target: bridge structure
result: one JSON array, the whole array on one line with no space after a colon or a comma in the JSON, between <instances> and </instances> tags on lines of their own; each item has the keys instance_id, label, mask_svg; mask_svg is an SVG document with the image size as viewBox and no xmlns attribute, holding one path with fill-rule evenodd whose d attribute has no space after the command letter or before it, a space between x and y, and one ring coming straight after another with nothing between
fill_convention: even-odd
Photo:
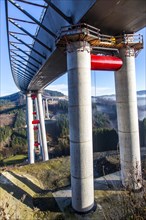
<instances>
[{"instance_id":1,"label":"bridge structure","mask_svg":"<svg viewBox=\"0 0 146 220\"><path fill-rule=\"evenodd\" d=\"M70 145L71 169L72 206L75 211L81 213L85 213L91 211L94 207L93 161L92 138L91 95L91 83L90 74L91 70L111 70L115 72L116 101L117 111L120 154L122 184L134 190L139 190L142 186L141 166L137 109L135 70L135 58L143 47L143 37L134 33L146 26L146 4L145 0L77 0L63 1L55 0L42 0L41 3L25 0L6 0L6 15L8 38L8 43L12 75L17 86L27 97L27 117L29 162L34 164L34 146L42 145L43 160L49 160L47 145L43 113L42 98L42 91L46 86L68 71L69 111ZM37 9L43 9L40 19L36 19L33 15L23 8L26 4ZM30 28L28 31L25 25L27 23L37 27L36 33L32 34ZM38 140L35 140L34 132L38 130ZM32 40L31 44L26 41L28 36ZM11 13L18 9L18 13Z\"/></svg>"}]
</instances>

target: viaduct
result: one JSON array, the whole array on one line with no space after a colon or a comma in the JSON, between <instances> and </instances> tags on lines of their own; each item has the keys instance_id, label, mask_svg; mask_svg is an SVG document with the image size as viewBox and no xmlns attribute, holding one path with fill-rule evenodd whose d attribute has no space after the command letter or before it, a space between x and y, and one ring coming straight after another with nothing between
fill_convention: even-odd
<instances>
[{"instance_id":1,"label":"viaduct","mask_svg":"<svg viewBox=\"0 0 146 220\"><path fill-rule=\"evenodd\" d=\"M27 114L28 142L29 162L34 164L34 147L38 146L38 142L34 140L34 131L38 129L39 137L39 141L42 147L43 159L45 161L49 159L46 137L42 101L42 90L57 78L68 71L69 114L70 142L71 168L72 206L76 212L85 213L90 211L94 206L93 165L92 134L91 89L91 70L105 70L114 71L115 76L116 98L120 152L121 172L122 183L125 187L129 187L134 190L138 190L142 187L141 182L141 168L139 138L136 93L135 66L135 58L143 47L143 37L134 33L146 26L146 0L68 0L44 0L43 5L38 2L23 0L6 0L6 18L8 38L8 43L12 75L17 86L27 97ZM22 2L24 7L28 4L36 10L41 7L43 11L40 19L37 19L26 10L21 7ZM24 23L27 23L38 26L35 36L33 35L24 27ZM26 42L24 36L29 37L34 41L31 45ZM18 10L19 13L12 14L12 7ZM28 18L23 20L24 15Z\"/></svg>"}]
</instances>

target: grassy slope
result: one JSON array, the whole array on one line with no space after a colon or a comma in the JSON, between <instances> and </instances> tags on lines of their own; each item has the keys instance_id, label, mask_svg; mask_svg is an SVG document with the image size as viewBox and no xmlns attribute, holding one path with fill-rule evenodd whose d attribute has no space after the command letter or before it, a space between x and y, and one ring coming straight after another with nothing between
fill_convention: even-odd
<instances>
[{"instance_id":1,"label":"grassy slope","mask_svg":"<svg viewBox=\"0 0 146 220\"><path fill-rule=\"evenodd\" d=\"M95 190L95 200L97 204L97 208L95 212L88 215L90 220L115 219L120 219L120 217L126 215L125 220L130 220L129 210L132 213L134 210L134 216L137 217L138 215L143 217L140 219L145 219L146 211L144 207L145 206L141 206L142 197L138 198L131 196L132 191L129 195L125 190L123 191L108 189L110 190ZM49 161L36 163L31 165L24 165L26 166L12 168L11 171L16 174L29 179L36 185L45 190L56 190L62 187L64 187L70 184L70 157L64 157L60 158L53 159ZM75 219L80 220L84 219L84 216L77 216L72 210L70 206L65 209L63 213L60 212L56 206L56 203L52 195L52 192L44 192L43 194L35 195L34 200L36 196L36 203L41 201L42 205L49 204L50 209L45 212L37 210L30 210L30 215L33 215L33 219L39 219L43 220L47 219L49 220L66 219L73 220Z\"/></svg>"},{"instance_id":2,"label":"grassy slope","mask_svg":"<svg viewBox=\"0 0 146 220\"><path fill-rule=\"evenodd\" d=\"M26 177L32 181L41 188L45 190L54 190L65 186L70 185L70 158L68 157L61 157L63 158L58 158L44 162L34 163L36 164L26 165L18 168L14 168L13 171L15 173Z\"/></svg>"},{"instance_id":3,"label":"grassy slope","mask_svg":"<svg viewBox=\"0 0 146 220\"><path fill-rule=\"evenodd\" d=\"M27 155L14 155L16 156L12 156L7 158L3 160L3 162L5 166L7 165L11 165L14 164L12 165L16 164L21 163L25 160L27 159Z\"/></svg>"},{"instance_id":4,"label":"grassy slope","mask_svg":"<svg viewBox=\"0 0 146 220\"><path fill-rule=\"evenodd\" d=\"M63 158L58 158L47 161L19 167L11 167L5 168L6 170L1 173L3 177L6 172L6 178L11 179L11 182L16 186L16 190L15 194L17 194L17 188L24 190L27 198L30 194L30 190L33 190L35 191L35 188L39 187L44 190L48 190L51 192L43 191L39 193L35 193L32 197L34 206L39 207L32 209L30 208L17 199L10 193L8 193L11 186L5 187L0 187L0 191L3 202L0 202L0 214L3 218L7 214L13 217L15 216L19 219L28 219L28 215L30 220L37 219L35 220L41 219L41 220L45 219L52 220L63 219L63 213L60 212L51 191L70 185L70 157L61 157ZM25 184L25 179L29 180L31 185L23 185L23 179ZM48 207L48 211L41 211L41 207ZM19 206L20 211L17 212L17 208L15 208ZM31 187L34 183L34 189ZM10 191L14 191L11 188ZM30 189L28 191L28 186ZM14 178L13 176L14 173Z\"/></svg>"}]
</instances>

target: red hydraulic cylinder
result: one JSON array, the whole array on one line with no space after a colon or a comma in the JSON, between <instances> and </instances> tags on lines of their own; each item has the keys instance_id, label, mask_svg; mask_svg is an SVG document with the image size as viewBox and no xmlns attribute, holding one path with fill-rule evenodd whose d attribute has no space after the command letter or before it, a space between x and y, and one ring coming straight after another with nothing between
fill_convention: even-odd
<instances>
[{"instance_id":1,"label":"red hydraulic cylinder","mask_svg":"<svg viewBox=\"0 0 146 220\"><path fill-rule=\"evenodd\" d=\"M39 124L40 122L40 120L36 119L37 120L33 120L32 123L33 124Z\"/></svg>"},{"instance_id":2,"label":"red hydraulic cylinder","mask_svg":"<svg viewBox=\"0 0 146 220\"><path fill-rule=\"evenodd\" d=\"M36 147L38 147L40 144L41 143L35 142L34 145Z\"/></svg>"},{"instance_id":3,"label":"red hydraulic cylinder","mask_svg":"<svg viewBox=\"0 0 146 220\"><path fill-rule=\"evenodd\" d=\"M114 56L96 55L91 54L91 70L100 70L111 71L115 71L119 70L122 66L123 65L123 61L118 57Z\"/></svg>"},{"instance_id":4,"label":"red hydraulic cylinder","mask_svg":"<svg viewBox=\"0 0 146 220\"><path fill-rule=\"evenodd\" d=\"M36 131L38 130L38 126L34 126L33 130L34 128L34 131Z\"/></svg>"},{"instance_id":5,"label":"red hydraulic cylinder","mask_svg":"<svg viewBox=\"0 0 146 220\"><path fill-rule=\"evenodd\" d=\"M37 96L35 94L31 94L31 98L34 100Z\"/></svg>"}]
</instances>

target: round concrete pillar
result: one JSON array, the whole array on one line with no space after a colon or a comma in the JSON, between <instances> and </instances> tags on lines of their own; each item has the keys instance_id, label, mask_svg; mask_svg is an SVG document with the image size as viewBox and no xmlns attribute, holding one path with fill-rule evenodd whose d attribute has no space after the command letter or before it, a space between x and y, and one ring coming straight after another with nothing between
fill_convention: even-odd
<instances>
[{"instance_id":1,"label":"round concrete pillar","mask_svg":"<svg viewBox=\"0 0 146 220\"><path fill-rule=\"evenodd\" d=\"M72 198L72 206L75 211L83 213L90 211L94 205L94 197L93 174L93 160L92 137L92 120L91 97L91 75L90 45L85 42L75 42L67 45L67 60L68 80L69 102L69 117L70 139L71 168L71 176Z\"/></svg>"},{"instance_id":2,"label":"round concrete pillar","mask_svg":"<svg viewBox=\"0 0 146 220\"><path fill-rule=\"evenodd\" d=\"M44 120L46 117L46 113L45 104L45 100L42 100L43 110Z\"/></svg>"},{"instance_id":3,"label":"round concrete pillar","mask_svg":"<svg viewBox=\"0 0 146 220\"><path fill-rule=\"evenodd\" d=\"M34 151L34 133L32 121L33 121L33 106L32 101L31 94L28 93L26 97L27 97L27 131L28 147L28 153L29 163L31 164L35 162Z\"/></svg>"},{"instance_id":4,"label":"round concrete pillar","mask_svg":"<svg viewBox=\"0 0 146 220\"><path fill-rule=\"evenodd\" d=\"M45 124L43 110L42 97L41 93L38 93L37 98L38 105L38 109L40 124L40 128L42 143L42 144L43 160L45 161L49 159L48 152L47 144L46 133Z\"/></svg>"},{"instance_id":5,"label":"round concrete pillar","mask_svg":"<svg viewBox=\"0 0 146 220\"><path fill-rule=\"evenodd\" d=\"M140 154L139 131L138 124L137 101L136 90L135 67L135 62L134 49L123 49L120 51L120 55L123 60L123 67L119 70L115 72L116 99L117 110L118 126L119 141L120 149L121 171L122 182L124 186L128 187L134 190L141 188L141 163Z\"/></svg>"},{"instance_id":6,"label":"round concrete pillar","mask_svg":"<svg viewBox=\"0 0 146 220\"><path fill-rule=\"evenodd\" d=\"M48 99L45 100L46 108L46 118L49 119L50 119L49 116L48 103Z\"/></svg>"},{"instance_id":7,"label":"round concrete pillar","mask_svg":"<svg viewBox=\"0 0 146 220\"><path fill-rule=\"evenodd\" d=\"M40 124L38 124L38 141L40 144L40 153L43 159L42 146L42 142L41 131ZM36 119L40 120L39 119L39 115L38 106L38 102L36 97L35 101L36 115Z\"/></svg>"}]
</instances>

